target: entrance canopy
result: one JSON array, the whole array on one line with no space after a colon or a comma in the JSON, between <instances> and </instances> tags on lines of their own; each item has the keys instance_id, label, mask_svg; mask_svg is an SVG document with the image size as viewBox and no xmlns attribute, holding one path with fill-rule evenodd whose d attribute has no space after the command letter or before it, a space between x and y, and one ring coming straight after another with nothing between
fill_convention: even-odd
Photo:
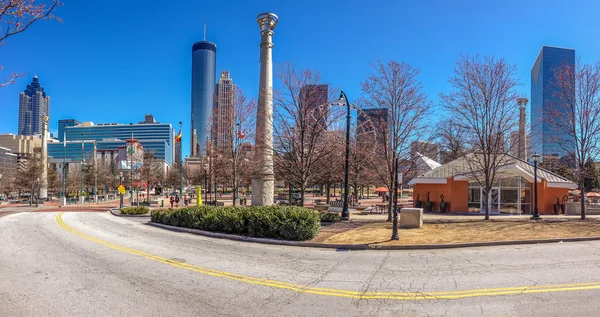
<instances>
[{"instance_id":1,"label":"entrance canopy","mask_svg":"<svg viewBox=\"0 0 600 317\"><path fill-rule=\"evenodd\" d=\"M445 164L418 176L409 183L410 185L421 184L446 184L448 179L452 179L456 181L474 181L482 177L481 172L478 168L483 160L480 154L471 153L467 155ZM502 160L502 164L498 169L495 178L496 180L509 177L520 176L532 183L534 180L534 165L530 163L509 155L506 155ZM537 172L537 179L538 183L546 181L547 187L556 188L564 188L573 189L578 187L575 184L567 179L544 169L538 167Z\"/></svg>"}]
</instances>

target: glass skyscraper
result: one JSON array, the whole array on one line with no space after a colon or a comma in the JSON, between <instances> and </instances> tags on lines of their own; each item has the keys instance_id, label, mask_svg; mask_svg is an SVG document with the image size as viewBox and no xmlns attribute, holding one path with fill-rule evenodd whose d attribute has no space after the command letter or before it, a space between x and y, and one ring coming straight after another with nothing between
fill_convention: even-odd
<instances>
[{"instance_id":1,"label":"glass skyscraper","mask_svg":"<svg viewBox=\"0 0 600 317\"><path fill-rule=\"evenodd\" d=\"M50 98L45 92L39 81L38 77L34 75L32 82L27 87L25 91L20 93L19 100L19 111L18 134L21 135L35 135L41 133L42 125L41 116L44 115L49 116Z\"/></svg>"},{"instance_id":2,"label":"glass skyscraper","mask_svg":"<svg viewBox=\"0 0 600 317\"><path fill-rule=\"evenodd\" d=\"M555 95L557 91L555 84L556 77L554 73L563 63L575 67L575 50L547 46L543 46L531 71L531 119L530 123L531 139L531 145L532 151L538 154L542 157L555 155L561 158L567 156L569 151L565 148L564 144L573 144L569 137L557 132L552 125L552 120L551 115L561 115L552 113L551 112L552 105L557 101Z\"/></svg>"},{"instance_id":3,"label":"glass skyscraper","mask_svg":"<svg viewBox=\"0 0 600 317\"><path fill-rule=\"evenodd\" d=\"M210 135L210 127L209 120L213 106L215 95L214 93L216 81L216 45L208 41L200 41L193 44L192 49L192 76L191 109L191 127L189 136L190 142L190 155L200 155L204 154L204 147ZM197 142L194 142L192 137L195 129L197 136Z\"/></svg>"},{"instance_id":4,"label":"glass skyscraper","mask_svg":"<svg viewBox=\"0 0 600 317\"><path fill-rule=\"evenodd\" d=\"M171 124L163 123L141 123L132 125L111 123L94 125L85 122L76 126L67 126L63 128L66 133L66 156L65 151L64 143L48 143L48 155L56 159L62 159L64 155L68 161L79 161L82 156L82 141L84 146L83 147L84 155L91 153L93 149L93 142L96 141L97 149L105 151L112 150L116 150L121 146L126 146L126 140L133 138L138 141L144 148L144 152L152 152L158 160L162 160L169 166L173 166L174 160L174 131Z\"/></svg>"}]
</instances>

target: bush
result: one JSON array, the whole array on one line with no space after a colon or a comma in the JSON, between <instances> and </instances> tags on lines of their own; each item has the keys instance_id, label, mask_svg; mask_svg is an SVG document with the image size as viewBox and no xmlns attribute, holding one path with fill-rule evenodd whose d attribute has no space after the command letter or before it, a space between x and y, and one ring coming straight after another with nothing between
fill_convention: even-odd
<instances>
[{"instance_id":1,"label":"bush","mask_svg":"<svg viewBox=\"0 0 600 317\"><path fill-rule=\"evenodd\" d=\"M341 221L341 216L336 212L331 212L323 211L325 212L320 212L320 221L323 222L331 222L333 223Z\"/></svg>"},{"instance_id":2,"label":"bush","mask_svg":"<svg viewBox=\"0 0 600 317\"><path fill-rule=\"evenodd\" d=\"M256 237L263 237L278 238L286 240L308 240L314 238L320 232L320 217L318 212L308 209L299 207L269 206L230 207L195 206L177 209L164 209L151 211L151 222L202 230L238 234Z\"/></svg>"},{"instance_id":3,"label":"bush","mask_svg":"<svg viewBox=\"0 0 600 317\"><path fill-rule=\"evenodd\" d=\"M145 214L149 212L149 208L140 206L136 207L125 207L120 209L120 210L122 214L133 215Z\"/></svg>"}]
</instances>

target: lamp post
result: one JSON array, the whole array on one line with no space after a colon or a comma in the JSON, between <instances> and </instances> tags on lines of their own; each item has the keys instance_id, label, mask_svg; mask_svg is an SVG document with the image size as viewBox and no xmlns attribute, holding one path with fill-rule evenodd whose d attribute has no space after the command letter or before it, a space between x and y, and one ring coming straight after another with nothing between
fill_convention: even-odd
<instances>
[{"instance_id":1,"label":"lamp post","mask_svg":"<svg viewBox=\"0 0 600 317\"><path fill-rule=\"evenodd\" d=\"M233 174L233 201L232 199L233 206L236 206L236 200L238 197L238 189L237 182L238 184L237 173L237 160L239 144L241 131L239 122L237 122L236 125L236 131L234 136L234 140L235 140L232 148L232 152Z\"/></svg>"},{"instance_id":2,"label":"lamp post","mask_svg":"<svg viewBox=\"0 0 600 317\"><path fill-rule=\"evenodd\" d=\"M35 206L38 207L39 190L40 184L40 179L39 177L35 180L37 180L36 185L37 183L36 198Z\"/></svg>"},{"instance_id":3,"label":"lamp post","mask_svg":"<svg viewBox=\"0 0 600 317\"><path fill-rule=\"evenodd\" d=\"M180 199L183 197L182 192L182 179L183 163L183 159L180 155L180 167L179 165L180 173L180 180L179 195ZM179 122L180 128L180 132L182 129L182 122ZM181 139L180 142L181 144Z\"/></svg>"},{"instance_id":4,"label":"lamp post","mask_svg":"<svg viewBox=\"0 0 600 317\"><path fill-rule=\"evenodd\" d=\"M398 193L397 195L399 185L398 180L399 180L398 173L399 173L398 162L399 158L396 156L394 164L395 164L394 168L394 172L396 176L395 179L393 189L393 196L390 197L393 199L393 223L392 227L393 231L392 235L391 240L399 240L398 229L398 212L397 208L398 204Z\"/></svg>"},{"instance_id":5,"label":"lamp post","mask_svg":"<svg viewBox=\"0 0 600 317\"><path fill-rule=\"evenodd\" d=\"M350 144L350 122L351 118L350 111L350 104L346 95L342 90L340 96L340 101L344 98L347 107L346 126L345 163L344 188L344 200L342 213L341 220L349 220L348 200L349 184L349 166Z\"/></svg>"},{"instance_id":6,"label":"lamp post","mask_svg":"<svg viewBox=\"0 0 600 317\"><path fill-rule=\"evenodd\" d=\"M80 203L83 205L85 201L85 199L83 195L84 181L84 166L85 162L84 157L84 135L82 132L82 146L81 165L81 180Z\"/></svg>"},{"instance_id":7,"label":"lamp post","mask_svg":"<svg viewBox=\"0 0 600 317\"><path fill-rule=\"evenodd\" d=\"M133 191L133 158L134 150L133 127L133 123L130 123L131 137L131 145L129 151L128 151L130 155L130 164L129 168L130 172L130 206L133 206L133 196L134 198Z\"/></svg>"},{"instance_id":8,"label":"lamp post","mask_svg":"<svg viewBox=\"0 0 600 317\"><path fill-rule=\"evenodd\" d=\"M123 195L120 191L119 195L120 193L120 205L119 209L121 209L123 206ZM123 181L123 172L120 172L120 178L119 176L120 185L122 185Z\"/></svg>"},{"instance_id":9,"label":"lamp post","mask_svg":"<svg viewBox=\"0 0 600 317\"><path fill-rule=\"evenodd\" d=\"M534 195L535 193L534 202L534 211L533 216L529 219L534 220L540 220L541 218L539 215L538 204L538 200L537 171L537 167L539 156L536 152L532 155L532 159L534 163Z\"/></svg>"},{"instance_id":10,"label":"lamp post","mask_svg":"<svg viewBox=\"0 0 600 317\"><path fill-rule=\"evenodd\" d=\"M95 140L94 139L93 146L94 144L93 151L93 158L94 178L94 194L93 199L94 197L94 203L98 203L98 195L97 190L98 192L97 183L97 144Z\"/></svg>"},{"instance_id":11,"label":"lamp post","mask_svg":"<svg viewBox=\"0 0 600 317\"><path fill-rule=\"evenodd\" d=\"M62 192L61 205L65 206L66 204L66 140L66 125L63 125L63 129L65 130L63 136L63 143L64 147L63 156L63 163L62 167L63 171L62 176Z\"/></svg>"},{"instance_id":12,"label":"lamp post","mask_svg":"<svg viewBox=\"0 0 600 317\"><path fill-rule=\"evenodd\" d=\"M203 166L204 168L204 202L207 202L208 196L208 173L209 165L206 163L205 162Z\"/></svg>"}]
</instances>

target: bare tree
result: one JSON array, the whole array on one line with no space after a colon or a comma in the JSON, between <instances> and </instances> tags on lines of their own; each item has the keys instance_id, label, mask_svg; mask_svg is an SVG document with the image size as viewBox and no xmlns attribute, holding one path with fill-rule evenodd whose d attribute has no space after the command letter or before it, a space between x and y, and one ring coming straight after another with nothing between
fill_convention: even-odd
<instances>
[{"instance_id":1,"label":"bare tree","mask_svg":"<svg viewBox=\"0 0 600 317\"><path fill-rule=\"evenodd\" d=\"M467 151L465 147L466 131L461 126L451 120L445 120L440 123L437 137L440 144L440 163L444 164L464 156Z\"/></svg>"},{"instance_id":2,"label":"bare tree","mask_svg":"<svg viewBox=\"0 0 600 317\"><path fill-rule=\"evenodd\" d=\"M163 178L163 172L162 167L160 162L152 152L144 152L143 157L143 161L142 165L140 169L140 175L141 179L146 185L147 200L148 206L150 203L150 188L158 185Z\"/></svg>"},{"instance_id":3,"label":"bare tree","mask_svg":"<svg viewBox=\"0 0 600 317\"><path fill-rule=\"evenodd\" d=\"M275 168L278 169L277 174L285 176L285 181L300 189L300 203L304 205L306 188L315 181L320 169L327 165L326 159L336 148L329 145L325 138L328 128L337 118L341 117L341 107L330 107L330 101L335 99L336 91L329 86L324 100L321 100L323 92L318 92L321 78L317 72L306 69L298 71L294 65L287 63L278 68L277 76L281 85L274 92L274 129L273 134L274 138L273 147ZM313 89L317 90L316 94Z\"/></svg>"},{"instance_id":4,"label":"bare tree","mask_svg":"<svg viewBox=\"0 0 600 317\"><path fill-rule=\"evenodd\" d=\"M363 108L383 108L388 110L388 122L384 125L384 130L378 142L383 143L376 148L373 166L377 179L386 185L391 194L395 178L394 171L396 158L410 160L410 149L412 142L423 138L427 132L426 125L427 115L432 105L423 91L422 83L418 80L419 70L404 62L399 63L393 60L386 63L379 61L372 63L372 74L361 84L363 95L360 101ZM388 221L392 216L392 204L389 204L388 213Z\"/></svg>"},{"instance_id":5,"label":"bare tree","mask_svg":"<svg viewBox=\"0 0 600 317\"><path fill-rule=\"evenodd\" d=\"M250 160L241 153L241 147L244 140L249 139L254 139L256 124L256 109L257 105L254 99L248 100L241 89L237 86L234 107L234 121L236 124L236 128L232 139L234 140L231 156L233 193L232 197L233 201L233 206L236 206L236 201L238 190L241 184L244 174L248 174L249 164Z\"/></svg>"},{"instance_id":6,"label":"bare tree","mask_svg":"<svg viewBox=\"0 0 600 317\"><path fill-rule=\"evenodd\" d=\"M55 9L62 4L57 0L46 1L48 3L40 3L40 1L30 0L0 0L0 46L4 45L7 38L25 31L34 23L41 20L55 20L60 22L62 20L53 14ZM0 82L0 87L14 83L14 79L26 75L15 72L8 75L8 77ZM0 71L3 71L3 65L0 65Z\"/></svg>"},{"instance_id":7,"label":"bare tree","mask_svg":"<svg viewBox=\"0 0 600 317\"><path fill-rule=\"evenodd\" d=\"M491 194L492 186L496 179L498 169L506 164L507 150L505 144L505 137L518 127L518 109L516 105L518 96L515 89L518 84L516 65L508 65L504 59L499 59L489 56L485 57L462 55L457 60L455 72L448 81L455 90L448 94L440 94L441 103L451 115L454 123L465 132L465 145L474 152L464 157L469 169L468 176L477 181L483 190L483 197L485 212L485 220L489 219L491 208Z\"/></svg>"},{"instance_id":8,"label":"bare tree","mask_svg":"<svg viewBox=\"0 0 600 317\"><path fill-rule=\"evenodd\" d=\"M581 192L581 219L585 219L585 203L584 199L586 178L595 176L588 173L592 169L586 168L586 163L597 158L600 153L600 61L592 64L583 64L577 63L576 67L565 63L555 70L555 86L557 90L554 96L556 102L551 103L549 116L556 135L565 136L557 144L565 150L574 159L575 171L574 176Z\"/></svg>"}]
</instances>

